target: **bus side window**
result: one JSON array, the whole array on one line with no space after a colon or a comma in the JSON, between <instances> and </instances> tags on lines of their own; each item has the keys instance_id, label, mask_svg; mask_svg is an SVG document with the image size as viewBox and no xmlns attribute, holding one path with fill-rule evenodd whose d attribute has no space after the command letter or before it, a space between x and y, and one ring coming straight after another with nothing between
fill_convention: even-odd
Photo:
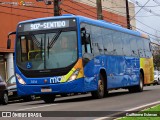
<instances>
[{"instance_id":1,"label":"bus side window","mask_svg":"<svg viewBox=\"0 0 160 120\"><path fill-rule=\"evenodd\" d=\"M113 31L108 29L102 28L102 34L103 44L104 50L104 54L111 55L112 55L114 50L113 46L112 37Z\"/></svg>"},{"instance_id":2,"label":"bus side window","mask_svg":"<svg viewBox=\"0 0 160 120\"><path fill-rule=\"evenodd\" d=\"M93 52L94 56L101 55L99 54L104 54L104 51L102 37L103 39L102 34L102 28L95 26L91 26L91 36L92 44Z\"/></svg>"},{"instance_id":3,"label":"bus side window","mask_svg":"<svg viewBox=\"0 0 160 120\"><path fill-rule=\"evenodd\" d=\"M144 39L144 47L146 58L150 58L152 55L152 53L150 47L150 41L148 39Z\"/></svg>"},{"instance_id":4,"label":"bus side window","mask_svg":"<svg viewBox=\"0 0 160 120\"><path fill-rule=\"evenodd\" d=\"M137 38L137 42L139 55L140 57L145 58L144 47L144 42L142 38L138 37Z\"/></svg>"},{"instance_id":5,"label":"bus side window","mask_svg":"<svg viewBox=\"0 0 160 120\"><path fill-rule=\"evenodd\" d=\"M113 40L113 44L114 48L113 53L115 55L123 55L123 50L122 45L121 34L122 33L118 32L115 31L113 35L112 33Z\"/></svg>"},{"instance_id":6,"label":"bus side window","mask_svg":"<svg viewBox=\"0 0 160 120\"><path fill-rule=\"evenodd\" d=\"M136 38L135 36L131 36L131 34L129 38L130 38L131 51L131 55L135 57L136 57L140 56L138 54L138 50Z\"/></svg>"},{"instance_id":7,"label":"bus side window","mask_svg":"<svg viewBox=\"0 0 160 120\"><path fill-rule=\"evenodd\" d=\"M122 41L123 45L122 43L123 47L123 51L125 56L131 56L132 53L131 52L130 37L130 35L123 33L122 34Z\"/></svg>"}]
</instances>

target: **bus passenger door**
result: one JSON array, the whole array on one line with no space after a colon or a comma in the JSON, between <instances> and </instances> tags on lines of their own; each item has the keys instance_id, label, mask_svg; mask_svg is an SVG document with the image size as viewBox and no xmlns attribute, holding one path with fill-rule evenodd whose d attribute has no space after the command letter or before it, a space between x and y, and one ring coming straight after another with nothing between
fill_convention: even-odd
<instances>
[{"instance_id":1,"label":"bus passenger door","mask_svg":"<svg viewBox=\"0 0 160 120\"><path fill-rule=\"evenodd\" d=\"M95 84L94 81L95 77L94 76L94 64L92 51L91 46L90 34L88 33L86 33L86 29L85 28L81 28L81 35L82 51L82 56L84 71L84 85L85 91L88 91L93 90Z\"/></svg>"}]
</instances>

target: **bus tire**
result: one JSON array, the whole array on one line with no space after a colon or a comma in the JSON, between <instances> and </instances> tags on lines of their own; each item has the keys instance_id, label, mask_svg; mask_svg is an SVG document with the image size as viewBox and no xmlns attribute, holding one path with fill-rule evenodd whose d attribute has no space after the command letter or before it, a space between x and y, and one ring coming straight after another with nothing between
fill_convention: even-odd
<instances>
[{"instance_id":1,"label":"bus tire","mask_svg":"<svg viewBox=\"0 0 160 120\"><path fill-rule=\"evenodd\" d=\"M141 72L140 73L140 82L138 86L136 86L136 92L142 92L143 91L144 83L144 78Z\"/></svg>"},{"instance_id":2,"label":"bus tire","mask_svg":"<svg viewBox=\"0 0 160 120\"><path fill-rule=\"evenodd\" d=\"M104 83L104 79L102 75L100 73L98 83L98 89L96 91L92 91L91 93L93 98L100 99L104 97L104 85L105 87Z\"/></svg>"},{"instance_id":3,"label":"bus tire","mask_svg":"<svg viewBox=\"0 0 160 120\"><path fill-rule=\"evenodd\" d=\"M134 92L142 92L143 91L144 83L144 78L142 73L140 71L140 80L139 85L135 86L129 88L129 92L133 93Z\"/></svg>"},{"instance_id":4,"label":"bus tire","mask_svg":"<svg viewBox=\"0 0 160 120\"><path fill-rule=\"evenodd\" d=\"M30 95L28 96L22 97L23 101L27 102L32 101L33 101L37 98L36 97L35 95Z\"/></svg>"},{"instance_id":5,"label":"bus tire","mask_svg":"<svg viewBox=\"0 0 160 120\"><path fill-rule=\"evenodd\" d=\"M42 100L46 101L44 102L47 103L53 103L55 99L55 95L51 94L46 94L48 95L42 95L40 96Z\"/></svg>"}]
</instances>

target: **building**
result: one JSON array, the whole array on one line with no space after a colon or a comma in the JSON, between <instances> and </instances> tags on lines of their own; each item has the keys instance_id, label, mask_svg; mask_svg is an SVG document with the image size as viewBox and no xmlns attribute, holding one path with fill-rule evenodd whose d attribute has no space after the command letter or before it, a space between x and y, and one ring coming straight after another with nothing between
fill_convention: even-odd
<instances>
[{"instance_id":1,"label":"building","mask_svg":"<svg viewBox=\"0 0 160 120\"><path fill-rule=\"evenodd\" d=\"M45 0L45 3L44 0L1 0L0 5L0 18L1 16L0 23L0 52L0 72L1 76L5 79L7 79L12 75L14 74L13 64L14 48L14 36L11 37L12 41L11 45L11 49L8 50L6 46L7 40L7 35L8 33L16 30L16 26L18 22L25 20L43 17L46 17L53 16L53 4L49 5L47 4L52 3L52 0ZM95 19L97 18L96 7L96 0L61 0L60 6L61 8L61 14L71 14L80 15L88 17ZM102 0L103 12L103 17L105 21L111 22L122 25L124 27L128 26L127 25L126 18L125 0L114 0ZM134 14L134 4L130 3L129 2L130 11L130 15L133 16ZM132 19L131 24L135 26L135 21L133 20Z\"/></svg>"}]
</instances>

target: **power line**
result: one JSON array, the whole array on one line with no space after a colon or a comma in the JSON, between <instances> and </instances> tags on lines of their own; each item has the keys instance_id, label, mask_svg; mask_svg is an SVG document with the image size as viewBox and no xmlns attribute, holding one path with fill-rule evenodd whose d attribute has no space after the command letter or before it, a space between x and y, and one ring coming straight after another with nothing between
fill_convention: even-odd
<instances>
[{"instance_id":1,"label":"power line","mask_svg":"<svg viewBox=\"0 0 160 120\"><path fill-rule=\"evenodd\" d=\"M151 17L155 16L156 17L160 17L159 15L148 15L144 16L135 16L138 17Z\"/></svg>"},{"instance_id":2,"label":"power line","mask_svg":"<svg viewBox=\"0 0 160 120\"><path fill-rule=\"evenodd\" d=\"M44 9L49 9L53 10L53 8L42 7L34 6L22 6L25 7L31 8Z\"/></svg>"},{"instance_id":3,"label":"power line","mask_svg":"<svg viewBox=\"0 0 160 120\"><path fill-rule=\"evenodd\" d=\"M148 34L157 38L160 38L156 36L141 29L134 26L131 26L135 28L136 28L141 31ZM116 22L122 23L122 22L114 20L110 18L104 17L106 18ZM92 16L92 17L94 16L90 15L88 16ZM85 12L80 11L83 13ZM64 3L63 5L65 5ZM70 8L71 8L71 7L70 6ZM74 9L75 9L75 8L74 7ZM123 22L123 24L124 24L124 23ZM149 26L148 25L148 27L149 27Z\"/></svg>"},{"instance_id":4,"label":"power line","mask_svg":"<svg viewBox=\"0 0 160 120\"><path fill-rule=\"evenodd\" d=\"M70 12L63 8L61 8L61 10L67 13L73 14L74 16L74 14Z\"/></svg>"},{"instance_id":5,"label":"power line","mask_svg":"<svg viewBox=\"0 0 160 120\"><path fill-rule=\"evenodd\" d=\"M126 25L124 22L119 22L121 21L114 20L108 17L104 17L106 16L103 17L109 20L114 21L120 23L121 23L126 27ZM93 3L96 4L96 3L89 0L88 1ZM97 13L90 10L91 12L96 14ZM122 13L121 11L120 13ZM81 5L81 7L82 7L82 6ZM103 5L103 7L104 7L104 6ZM125 24L125 25L124 25L124 24Z\"/></svg>"},{"instance_id":6,"label":"power line","mask_svg":"<svg viewBox=\"0 0 160 120\"><path fill-rule=\"evenodd\" d=\"M79 11L81 10L75 8L63 3L61 3L61 5L68 6L68 7L80 12L81 12L83 11ZM83 13L92 17L94 18L96 17L87 13L85 13L83 12Z\"/></svg>"},{"instance_id":7,"label":"power line","mask_svg":"<svg viewBox=\"0 0 160 120\"><path fill-rule=\"evenodd\" d=\"M84 8L83 11L85 9L90 11L95 14L97 13L92 11L91 11L89 7L89 9L84 7L83 6L78 4L77 2L71 1L69 1L77 5L77 6L81 6L79 7ZM97 8L92 8L95 9ZM79 8L78 10L80 10Z\"/></svg>"},{"instance_id":8,"label":"power line","mask_svg":"<svg viewBox=\"0 0 160 120\"><path fill-rule=\"evenodd\" d=\"M138 20L137 21L146 26L154 30L159 31L145 24ZM109 18L105 17L106 18L116 22L122 23L122 22L117 21ZM83 8L85 8L79 5L75 2L71 2L74 3L79 6ZM97 14L95 12L91 11L91 12ZM88 10L90 11L89 8ZM94 3L93 1L92 3ZM124 24L125 23L123 23L123 24ZM156 36L155 35L155 37L156 37Z\"/></svg>"},{"instance_id":9,"label":"power line","mask_svg":"<svg viewBox=\"0 0 160 120\"><path fill-rule=\"evenodd\" d=\"M160 32L160 31L157 30L147 25L140 21L136 19L136 21L137 21L145 26L147 26L147 27L156 31Z\"/></svg>"},{"instance_id":10,"label":"power line","mask_svg":"<svg viewBox=\"0 0 160 120\"><path fill-rule=\"evenodd\" d=\"M154 12L152 10L145 7L159 7L160 6L160 1L158 5L154 5L154 6L145 6L143 7L143 5L141 4L138 1L135 1L135 0L129 0L132 1L135 4L139 6L129 7L129 8L135 8L135 7L143 7L144 10L146 11L153 14L153 16L160 16L160 14L158 14ZM126 8L122 6L121 7L111 7L111 8ZM141 16L136 16L136 17L141 17ZM114 2L115 4L117 4L116 2ZM134 11L130 9L130 11ZM110 1L109 2L113 3ZM120 4L118 4L120 6ZM151 15L150 15L151 16ZM143 17L143 16L142 17Z\"/></svg>"},{"instance_id":11,"label":"power line","mask_svg":"<svg viewBox=\"0 0 160 120\"><path fill-rule=\"evenodd\" d=\"M144 7L143 9L148 12L156 16L160 16L160 14L156 13L150 9ZM139 6L143 6L137 1L133 0L131 0L132 2Z\"/></svg>"},{"instance_id":12,"label":"power line","mask_svg":"<svg viewBox=\"0 0 160 120\"><path fill-rule=\"evenodd\" d=\"M52 14L54 13L41 11L31 10L20 8L18 8L6 6L0 5L0 7L10 8L15 9L27 11L34 12L38 12L45 13Z\"/></svg>"},{"instance_id":13,"label":"power line","mask_svg":"<svg viewBox=\"0 0 160 120\"><path fill-rule=\"evenodd\" d=\"M111 8L121 8L126 9L126 6L123 6L119 4L116 3L118 2L115 2L108 0L108 2L113 3L117 6L117 7L109 7ZM129 10L134 12L134 10L130 9ZM128 7L131 8L136 8L134 7ZM120 7L118 7L118 6L119 6ZM126 14L126 13L125 12L125 14Z\"/></svg>"},{"instance_id":14,"label":"power line","mask_svg":"<svg viewBox=\"0 0 160 120\"><path fill-rule=\"evenodd\" d=\"M104 6L101 7L111 10L112 11L118 12L116 13L126 14L126 13L115 10ZM90 0L87 0L90 2L94 4L96 4L96 3Z\"/></svg>"},{"instance_id":15,"label":"power line","mask_svg":"<svg viewBox=\"0 0 160 120\"><path fill-rule=\"evenodd\" d=\"M133 17L129 19L132 20L143 8L150 0L148 0L140 9L136 12L134 16L131 16Z\"/></svg>"},{"instance_id":16,"label":"power line","mask_svg":"<svg viewBox=\"0 0 160 120\"><path fill-rule=\"evenodd\" d=\"M140 31L152 36L158 38L160 38L160 37L154 35L143 30L137 27L133 26L131 27L138 29L136 30L140 30Z\"/></svg>"},{"instance_id":17,"label":"power line","mask_svg":"<svg viewBox=\"0 0 160 120\"><path fill-rule=\"evenodd\" d=\"M114 20L109 17L105 17L105 16L103 17L109 20L114 21L119 23L123 23L121 24L123 25L126 27L126 24L123 22L119 22L121 21ZM80 9L72 8L83 13L94 18L96 17L85 12L78 10ZM63 5L67 6L71 8L73 7L69 6L68 5L63 3ZM96 15L96 12L90 11L93 13ZM77 4L76 2L75 4ZM70 0L70 2L71 2L71 1ZM82 7L82 6L81 5L81 7ZM124 24L125 24L125 25L124 25Z\"/></svg>"},{"instance_id":18,"label":"power line","mask_svg":"<svg viewBox=\"0 0 160 120\"><path fill-rule=\"evenodd\" d=\"M156 0L152 0L157 4L160 5L160 2Z\"/></svg>"},{"instance_id":19,"label":"power line","mask_svg":"<svg viewBox=\"0 0 160 120\"><path fill-rule=\"evenodd\" d=\"M151 6L146 6L143 8L150 7L160 7L160 5L155 5ZM109 7L112 8L125 8L125 6L119 6L121 7L116 6L118 7ZM141 7L143 6L133 6L135 7L131 7L129 8ZM114 3L115 3L115 2L114 1Z\"/></svg>"},{"instance_id":20,"label":"power line","mask_svg":"<svg viewBox=\"0 0 160 120\"><path fill-rule=\"evenodd\" d=\"M146 26L152 29L157 31L157 30L147 25L136 19L137 21ZM140 7L144 7L146 6L142 6ZM115 2L114 3L117 5ZM123 8L125 8L124 6Z\"/></svg>"},{"instance_id":21,"label":"power line","mask_svg":"<svg viewBox=\"0 0 160 120\"><path fill-rule=\"evenodd\" d=\"M4 12L0 11L0 13L8 14L11 15L23 17L35 19L32 17L26 16L17 14Z\"/></svg>"}]
</instances>

